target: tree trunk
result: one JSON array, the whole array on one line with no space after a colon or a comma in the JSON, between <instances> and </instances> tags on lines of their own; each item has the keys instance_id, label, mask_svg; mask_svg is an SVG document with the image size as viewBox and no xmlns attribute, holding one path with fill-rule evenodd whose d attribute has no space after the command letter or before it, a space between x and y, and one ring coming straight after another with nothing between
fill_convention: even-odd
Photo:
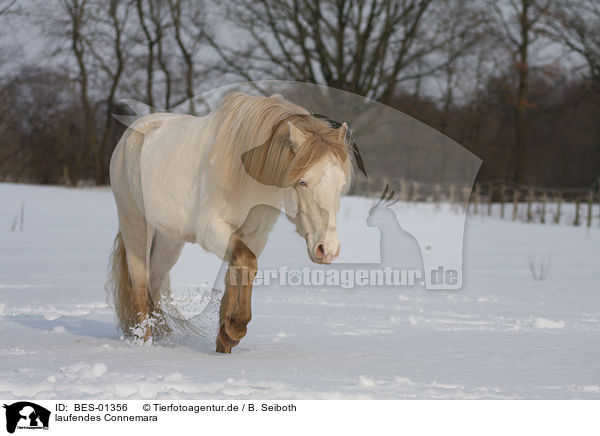
<instances>
[{"instance_id":1,"label":"tree trunk","mask_svg":"<svg viewBox=\"0 0 600 436\"><path fill-rule=\"evenodd\" d=\"M513 180L518 183L524 183L525 159L528 135L527 104L527 96L529 68L528 61L528 52L530 41L530 36L531 24L528 16L531 5L531 0L521 0L521 8L519 20L520 28L520 43L518 49L516 67L518 79L514 116L515 138L514 148L511 158L511 175Z\"/></svg>"}]
</instances>

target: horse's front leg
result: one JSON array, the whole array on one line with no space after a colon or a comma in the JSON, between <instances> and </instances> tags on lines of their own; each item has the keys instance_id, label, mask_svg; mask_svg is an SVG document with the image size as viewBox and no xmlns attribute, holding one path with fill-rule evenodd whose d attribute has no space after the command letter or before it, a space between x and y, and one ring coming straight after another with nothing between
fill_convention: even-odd
<instances>
[{"instance_id":1,"label":"horse's front leg","mask_svg":"<svg viewBox=\"0 0 600 436\"><path fill-rule=\"evenodd\" d=\"M225 280L225 292L221 302L220 311L220 327L216 347L216 352L230 353L232 347L236 346L245 335L247 331L247 326L251 319L251 304L252 284L257 271L257 260L254 254L241 239L234 235L230 240L228 251L229 265Z\"/></svg>"}]
</instances>

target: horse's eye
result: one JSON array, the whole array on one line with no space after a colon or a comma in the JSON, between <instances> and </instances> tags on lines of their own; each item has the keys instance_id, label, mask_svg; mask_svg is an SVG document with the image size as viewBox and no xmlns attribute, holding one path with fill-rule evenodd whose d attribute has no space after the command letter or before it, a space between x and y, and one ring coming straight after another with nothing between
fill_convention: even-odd
<instances>
[{"instance_id":1,"label":"horse's eye","mask_svg":"<svg viewBox=\"0 0 600 436\"><path fill-rule=\"evenodd\" d=\"M308 185L306 181L304 180L300 180L299 183L299 185L303 187L307 187Z\"/></svg>"}]
</instances>

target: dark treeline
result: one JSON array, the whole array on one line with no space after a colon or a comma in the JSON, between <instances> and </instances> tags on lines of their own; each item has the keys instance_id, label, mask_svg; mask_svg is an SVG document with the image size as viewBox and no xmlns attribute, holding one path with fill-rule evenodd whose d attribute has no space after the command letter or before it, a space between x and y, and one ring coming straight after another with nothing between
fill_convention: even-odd
<instances>
[{"instance_id":1,"label":"dark treeline","mask_svg":"<svg viewBox=\"0 0 600 436\"><path fill-rule=\"evenodd\" d=\"M208 88L238 81L265 79L293 80L324 84L373 98L409 114L448 135L483 159L479 180L505 179L520 183L549 187L587 187L598 183L600 167L600 0L278 0L244 0L217 2L183 0L0 0L0 29L5 32L27 26L48 49L33 62L23 62L23 48L14 46L14 38L0 37L0 180L39 183L107 183L109 158L124 128L110 114L127 111L117 102L128 97L165 111L185 105L186 112L199 113L203 111L191 97ZM401 161L400 149L387 149L385 159Z\"/></svg>"},{"instance_id":2,"label":"dark treeline","mask_svg":"<svg viewBox=\"0 0 600 436\"><path fill-rule=\"evenodd\" d=\"M583 79L556 83L556 81L544 76L531 78L527 115L524 120L528 125L528 139L524 153L523 176L518 182L529 185L558 188L579 188L597 184L600 173L600 95L591 90L589 81ZM483 161L478 177L479 181L500 180L516 180L510 177L511 155L515 143L514 108L509 88L505 77L493 77L484 93L462 105L454 105L447 114L436 101L407 95L398 96L392 105L438 129L480 157Z\"/></svg>"}]
</instances>

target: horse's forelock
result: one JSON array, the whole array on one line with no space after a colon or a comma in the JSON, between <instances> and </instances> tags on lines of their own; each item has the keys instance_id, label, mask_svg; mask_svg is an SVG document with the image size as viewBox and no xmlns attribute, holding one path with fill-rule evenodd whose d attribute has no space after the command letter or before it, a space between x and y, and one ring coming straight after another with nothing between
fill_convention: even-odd
<instances>
[{"instance_id":1,"label":"horse's forelock","mask_svg":"<svg viewBox=\"0 0 600 436\"><path fill-rule=\"evenodd\" d=\"M286 179L287 183L292 183L301 177L307 170L326 157L331 157L337 160L342 168L347 167L349 163L348 159L349 155L349 145L344 139L339 137L339 131L335 129L327 122L309 115L307 116L303 115L292 121L308 138L301 148L296 149L295 154L288 168Z\"/></svg>"}]
</instances>

